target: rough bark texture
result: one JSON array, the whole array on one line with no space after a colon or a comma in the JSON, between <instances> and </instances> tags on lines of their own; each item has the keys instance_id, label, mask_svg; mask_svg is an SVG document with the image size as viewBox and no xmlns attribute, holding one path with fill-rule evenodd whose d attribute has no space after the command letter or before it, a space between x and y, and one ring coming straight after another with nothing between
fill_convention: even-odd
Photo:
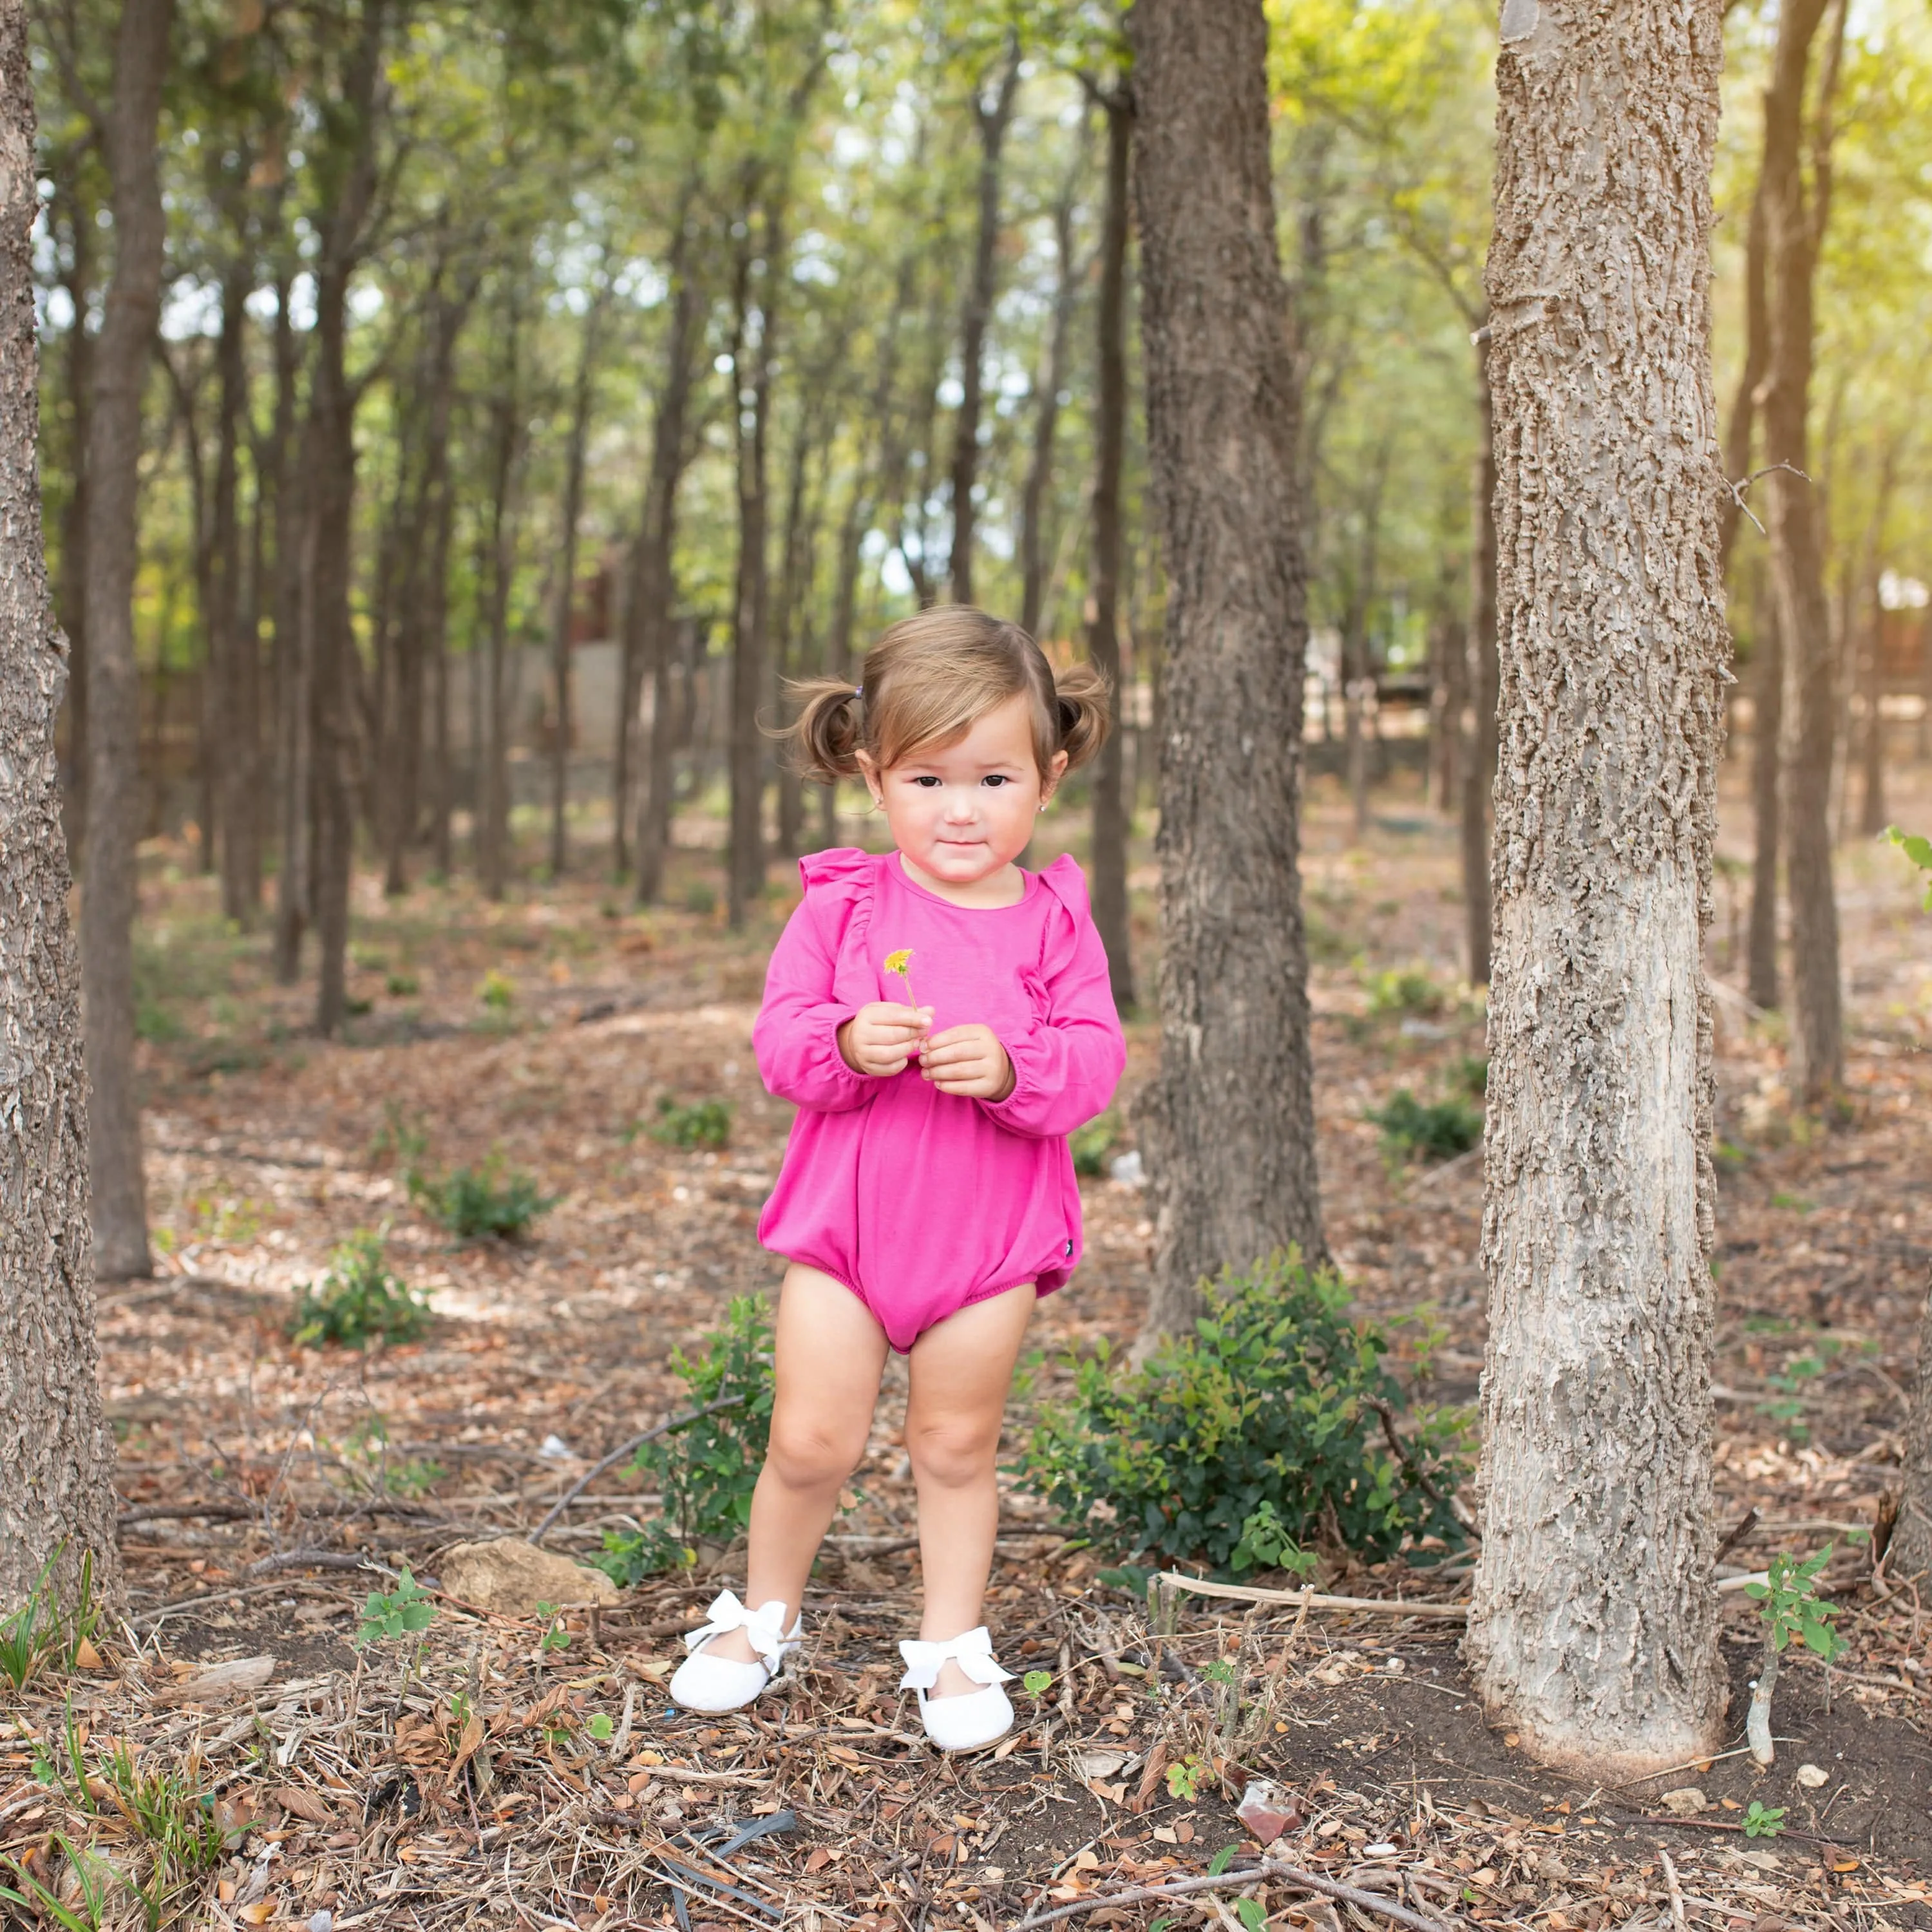
<instances>
[{"instance_id":1,"label":"rough bark texture","mask_svg":"<svg viewBox=\"0 0 1932 1932\"><path fill-rule=\"evenodd\" d=\"M1918 1328L1917 1372L1908 1425L1899 1515L1886 1558L1887 1574L1894 1580L1923 1579L1932 1568L1932 1268L1928 1268L1926 1296Z\"/></svg>"},{"instance_id":2,"label":"rough bark texture","mask_svg":"<svg viewBox=\"0 0 1932 1932\"><path fill-rule=\"evenodd\" d=\"M555 707L555 732L552 746L550 865L553 879L563 876L568 861L568 775L572 722L571 632L574 607L579 526L581 522L586 448L599 332L609 295L608 286L598 291L586 317L574 390L571 426L566 448L565 488L561 512L558 575L552 626L553 701Z\"/></svg>"},{"instance_id":3,"label":"rough bark texture","mask_svg":"<svg viewBox=\"0 0 1932 1932\"><path fill-rule=\"evenodd\" d=\"M1726 639L1718 542L1718 446L1708 345L1709 190L1722 47L1719 0L1671 10L1646 0L1610 10L1572 0L1508 0L1502 22L1489 362L1496 428L1502 749L1496 784L1484 1255L1490 1286L1490 1339L1483 1388L1484 1538L1472 1600L1468 1653L1486 1703L1538 1756L1594 1777L1636 1776L1696 1757L1720 1742L1726 1692L1716 1646L1710 1459L1712 1030L1701 947L1708 909Z\"/></svg>"},{"instance_id":4,"label":"rough bark texture","mask_svg":"<svg viewBox=\"0 0 1932 1932\"><path fill-rule=\"evenodd\" d=\"M1148 1102L1150 1166L1158 1220L1149 1333L1182 1328L1198 1307L1198 1283L1225 1264L1242 1268L1288 1244L1324 1252L1315 1154L1304 932L1298 868L1306 617L1300 498L1295 474L1298 404L1270 168L1265 22L1260 0L1137 0L1127 19L1134 54L1143 329L1152 468L1168 580L1160 788L1161 1070Z\"/></svg>"},{"instance_id":5,"label":"rough bark texture","mask_svg":"<svg viewBox=\"0 0 1932 1932\"><path fill-rule=\"evenodd\" d=\"M1099 97L1107 117L1107 146L1096 350L1099 376L1096 418L1096 460L1092 507L1094 542L1089 657L1118 696L1121 684L1118 604L1122 548L1122 485L1127 410L1126 285L1132 115L1125 94L1116 92ZM1135 1006L1126 879L1130 820L1124 792L1124 730L1112 732L1096 760L1090 784L1092 911L1108 957L1113 998L1123 1012Z\"/></svg>"},{"instance_id":6,"label":"rough bark texture","mask_svg":"<svg viewBox=\"0 0 1932 1932\"><path fill-rule=\"evenodd\" d=\"M1776 1008L1780 999L1778 952L1778 921L1780 836L1779 748L1782 727L1784 674L1780 620L1776 601L1759 576L1756 660L1753 669L1752 803L1754 832L1753 876L1747 940L1747 994L1750 1000L1766 1010Z\"/></svg>"},{"instance_id":7,"label":"rough bark texture","mask_svg":"<svg viewBox=\"0 0 1932 1932\"><path fill-rule=\"evenodd\" d=\"M82 1555L92 1555L97 1591L119 1598L112 1436L104 1420L98 1381L88 1205L87 1113L76 955L67 913L69 878L54 730L65 680L64 644L53 618L43 554L38 460L38 353L29 236L37 212L31 74L22 0L0 0L0 1101L8 1126L0 1138L0 1601L2 1613L26 1599L48 1564L60 1600L74 1604Z\"/></svg>"},{"instance_id":8,"label":"rough bark texture","mask_svg":"<svg viewBox=\"0 0 1932 1932\"><path fill-rule=\"evenodd\" d=\"M1466 680L1473 724L1471 742L1462 766L1460 845L1465 912L1466 975L1472 985L1484 984L1490 976L1492 926L1490 810L1498 761L1497 535L1496 510L1496 465L1493 434L1493 409L1486 350L1480 358L1478 376L1478 446L1472 469L1472 538Z\"/></svg>"},{"instance_id":9,"label":"rough bark texture","mask_svg":"<svg viewBox=\"0 0 1932 1932\"><path fill-rule=\"evenodd\" d=\"M1022 58L1017 38L1011 41L991 100L976 92L972 104L982 148L978 190L978 225L974 260L962 327L962 399L956 419L952 466L951 495L953 525L950 568L952 601L965 605L974 602L973 564L980 424L983 394L985 338L992 319L996 290L1002 150L1017 94Z\"/></svg>"},{"instance_id":10,"label":"rough bark texture","mask_svg":"<svg viewBox=\"0 0 1932 1932\"><path fill-rule=\"evenodd\" d=\"M236 237L236 254L224 279L221 334L216 354L220 378L217 461L212 491L212 602L208 652L217 685L214 693L221 895L224 918L252 927L260 908L261 880L260 649L249 602L238 493L238 439L248 410L245 302L253 284L254 263Z\"/></svg>"},{"instance_id":11,"label":"rough bark texture","mask_svg":"<svg viewBox=\"0 0 1932 1932\"><path fill-rule=\"evenodd\" d=\"M173 12L172 0L125 0L117 39L114 90L106 133L117 248L98 346L87 469L89 490L86 623L90 660L88 820L80 936L88 1071L92 1088L88 1121L94 1264L103 1277L120 1278L149 1272L139 1106L135 1081L135 1017L132 929L136 908L136 847L140 836L139 692L132 616L142 392L158 320L165 231L155 136Z\"/></svg>"},{"instance_id":12,"label":"rough bark texture","mask_svg":"<svg viewBox=\"0 0 1932 1932\"><path fill-rule=\"evenodd\" d=\"M1817 488L1807 472L1808 402L1814 347L1813 279L1830 206L1828 113L1838 40L1830 46L1809 191L1804 178L1804 100L1810 52L1827 0L1790 0L1780 13L1772 84L1766 94L1762 185L1767 212L1770 364L1762 404L1766 463L1791 466L1771 474L1768 523L1783 650L1784 697L1780 750L1786 884L1791 911L1792 987L1790 1070L1793 1089L1807 1102L1820 1099L1843 1081L1843 1016L1829 814L1837 716L1833 643L1823 576ZM1836 9L1838 38L1843 34L1843 4Z\"/></svg>"},{"instance_id":13,"label":"rough bark texture","mask_svg":"<svg viewBox=\"0 0 1932 1932\"><path fill-rule=\"evenodd\" d=\"M273 453L276 572L273 614L276 698L276 788L280 836L272 956L277 982L292 984L298 974L302 940L310 916L312 718L304 586L312 574L304 568L310 525L304 468L298 458L297 387L304 351L290 312L292 273L286 268L278 280L274 351L276 401L270 439Z\"/></svg>"}]
</instances>

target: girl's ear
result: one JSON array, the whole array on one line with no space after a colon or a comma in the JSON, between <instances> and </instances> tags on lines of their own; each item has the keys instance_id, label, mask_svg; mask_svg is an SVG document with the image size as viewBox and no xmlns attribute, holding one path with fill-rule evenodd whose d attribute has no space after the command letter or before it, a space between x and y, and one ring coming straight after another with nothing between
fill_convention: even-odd
<instances>
[{"instance_id":1,"label":"girl's ear","mask_svg":"<svg viewBox=\"0 0 1932 1932\"><path fill-rule=\"evenodd\" d=\"M1054 753L1049 766L1048 776L1042 788L1042 806L1053 797L1067 769L1070 760L1068 752L1063 749Z\"/></svg>"},{"instance_id":2,"label":"girl's ear","mask_svg":"<svg viewBox=\"0 0 1932 1932\"><path fill-rule=\"evenodd\" d=\"M868 752L860 748L854 753L854 760L870 791L875 807L883 807L882 775L876 761ZM1064 765L1064 754L1060 754Z\"/></svg>"}]
</instances>

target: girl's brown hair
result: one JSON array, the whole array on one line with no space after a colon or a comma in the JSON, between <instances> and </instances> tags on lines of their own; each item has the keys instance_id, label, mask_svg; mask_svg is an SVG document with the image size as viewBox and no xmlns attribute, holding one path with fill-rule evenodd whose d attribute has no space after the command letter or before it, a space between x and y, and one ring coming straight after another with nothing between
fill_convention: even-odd
<instances>
[{"instance_id":1,"label":"girl's brown hair","mask_svg":"<svg viewBox=\"0 0 1932 1932\"><path fill-rule=\"evenodd\" d=\"M786 731L804 776L826 784L860 775L858 754L863 752L883 771L922 748L956 742L985 714L1018 694L1030 698L1035 760L1043 783L1050 782L1054 754L1065 752L1070 770L1096 755L1111 729L1110 691L1102 674L1084 662L1056 673L1034 639L1021 626L966 605L933 607L890 626L866 656L858 688L829 679L790 680L787 688L800 710Z\"/></svg>"}]
</instances>

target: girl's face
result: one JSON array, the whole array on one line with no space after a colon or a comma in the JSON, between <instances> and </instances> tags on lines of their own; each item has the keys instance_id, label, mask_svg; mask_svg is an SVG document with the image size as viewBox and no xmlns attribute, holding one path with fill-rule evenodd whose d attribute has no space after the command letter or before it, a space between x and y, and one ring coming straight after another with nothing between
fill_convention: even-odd
<instances>
[{"instance_id":1,"label":"girl's face","mask_svg":"<svg viewBox=\"0 0 1932 1932\"><path fill-rule=\"evenodd\" d=\"M1018 857L1032 836L1036 818L1066 769L1066 753L1056 753L1048 781L1043 785L1034 758L1030 698L1022 692L982 716L961 739L947 746L924 747L883 771L862 752L859 760L875 803L883 808L893 839L916 880L949 896L993 880Z\"/></svg>"}]
</instances>

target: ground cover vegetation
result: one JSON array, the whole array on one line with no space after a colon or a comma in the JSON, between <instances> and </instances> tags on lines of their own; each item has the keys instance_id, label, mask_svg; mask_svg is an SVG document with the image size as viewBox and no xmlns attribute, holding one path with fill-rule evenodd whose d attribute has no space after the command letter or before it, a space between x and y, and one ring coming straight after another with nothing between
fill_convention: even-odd
<instances>
[{"instance_id":1,"label":"ground cover vegetation","mask_svg":"<svg viewBox=\"0 0 1932 1932\"><path fill-rule=\"evenodd\" d=\"M40 368L0 400L6 891L9 1026L32 1047L9 1119L0 1611L0 1918L66 1928L231 1923L1170 1926L1900 1927L1931 1923L1922 1578L1932 1564L1927 1155L1932 644L1924 396L1932 40L1911 8L1792 0L1634 28L1622 59L1573 7L1178 0L656 6L16 0L0 8L9 368ZM678 1638L734 1569L772 1403L771 1266L752 1236L788 1121L757 1081L748 1026L800 850L879 838L860 798L808 794L772 754L783 676L853 668L881 622L948 596L1003 609L1115 680L1124 729L1043 820L1033 858L1082 857L1131 1041L1120 1100L1075 1141L1089 1255L1040 1318L1010 1422L990 1622L1016 1679L1021 1728L986 1759L934 1758L893 1689L918 1581L898 1369L813 1583L813 1642L783 1696L718 1721L666 1708ZM1538 266L1552 218L1593 288L1634 249L1660 265L1620 330ZM64 844L75 856L91 1095L82 1121Z\"/></svg>"}]
</instances>

